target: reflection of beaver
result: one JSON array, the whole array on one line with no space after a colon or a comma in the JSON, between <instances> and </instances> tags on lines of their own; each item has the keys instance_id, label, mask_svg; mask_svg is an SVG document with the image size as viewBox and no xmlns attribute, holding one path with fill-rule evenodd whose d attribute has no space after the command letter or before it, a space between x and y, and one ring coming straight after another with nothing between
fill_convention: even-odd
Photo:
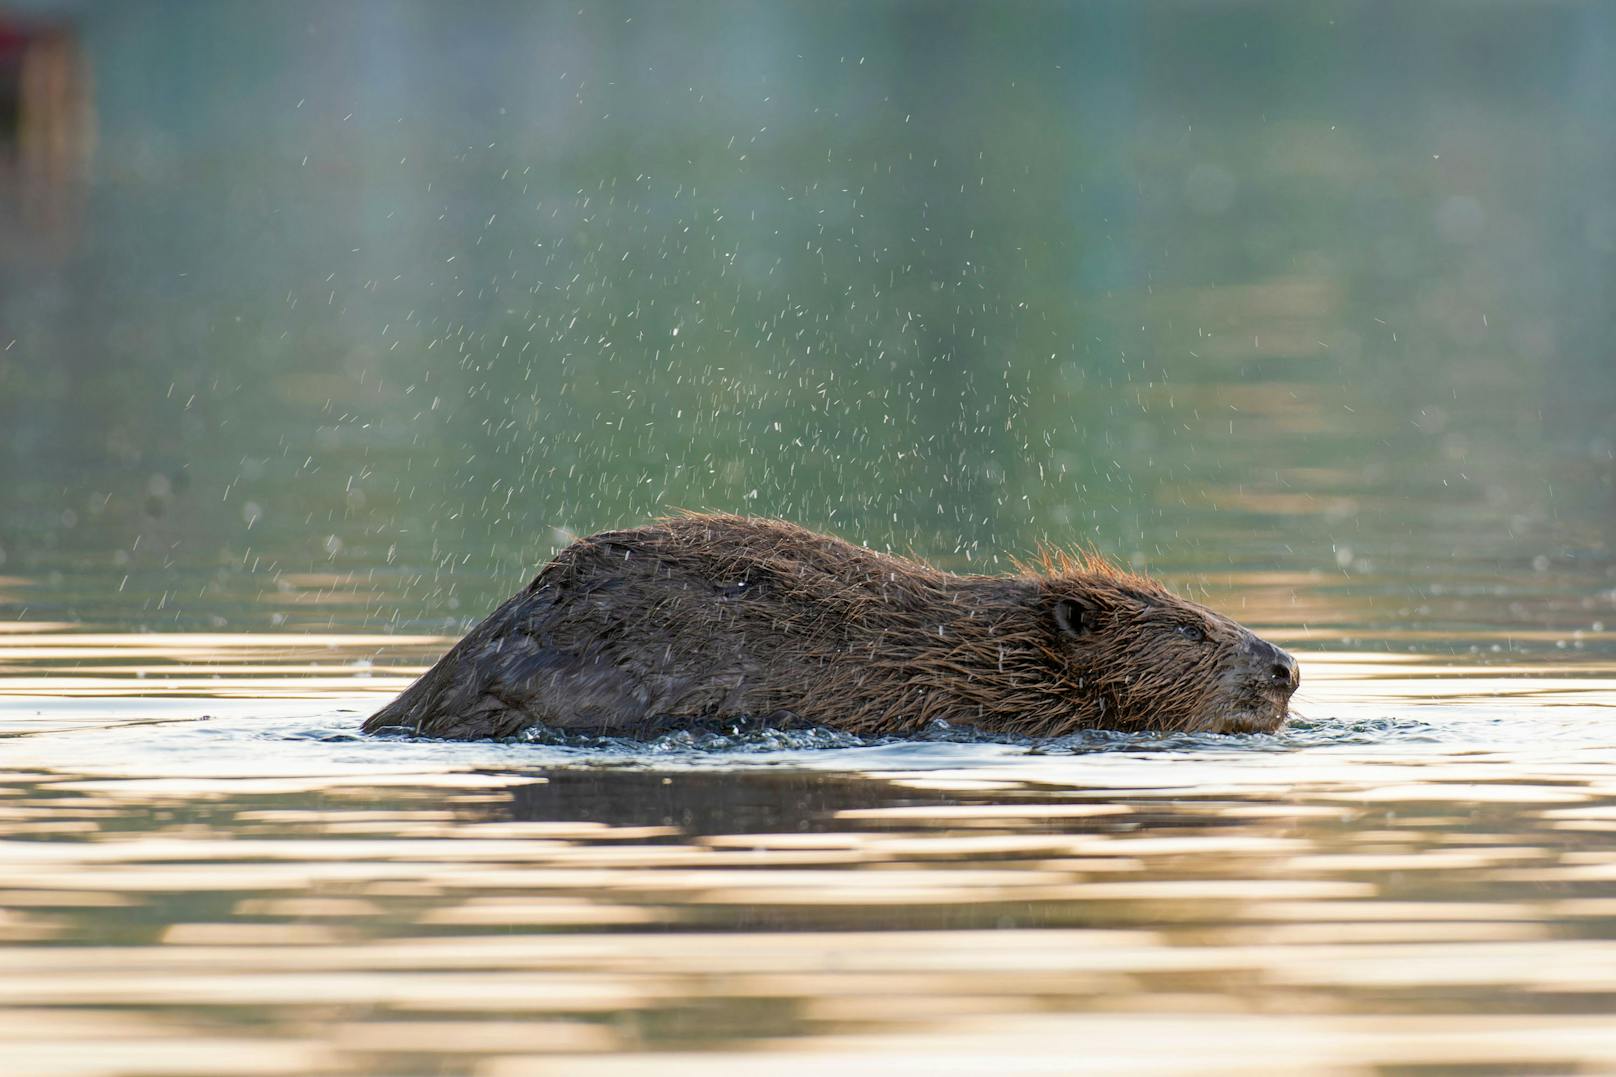
<instances>
[{"instance_id":1,"label":"reflection of beaver","mask_svg":"<svg viewBox=\"0 0 1616 1077\"><path fill-rule=\"evenodd\" d=\"M1040 571L1013 576L959 576L780 522L713 515L686 515L632 530L599 533L568 547L363 728L460 739L510 736L532 726L632 735L696 723L747 718L821 725L867 734L912 733L937 718L987 731L1042 736L1092 728L1243 732L1275 730L1284 720L1299 677L1294 659L1240 626L1149 581L1088 558L1046 557Z\"/></svg>"}]
</instances>

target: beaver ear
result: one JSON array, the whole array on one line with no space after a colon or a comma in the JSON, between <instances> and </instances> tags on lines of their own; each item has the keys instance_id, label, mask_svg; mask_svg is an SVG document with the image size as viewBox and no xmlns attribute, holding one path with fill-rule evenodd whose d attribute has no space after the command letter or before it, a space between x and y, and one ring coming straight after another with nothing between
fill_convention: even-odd
<instances>
[{"instance_id":1,"label":"beaver ear","mask_svg":"<svg viewBox=\"0 0 1616 1077\"><path fill-rule=\"evenodd\" d=\"M1054 605L1054 617L1057 625L1061 632L1069 636L1078 637L1091 632L1094 628L1095 610L1075 599L1067 597L1059 599Z\"/></svg>"}]
</instances>

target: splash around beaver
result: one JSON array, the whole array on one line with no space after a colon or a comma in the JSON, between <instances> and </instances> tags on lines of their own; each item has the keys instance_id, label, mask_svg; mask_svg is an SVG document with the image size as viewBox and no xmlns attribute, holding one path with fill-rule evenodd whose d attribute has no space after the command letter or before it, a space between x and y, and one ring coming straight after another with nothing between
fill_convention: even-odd
<instances>
[{"instance_id":1,"label":"splash around beaver","mask_svg":"<svg viewBox=\"0 0 1616 1077\"><path fill-rule=\"evenodd\" d=\"M825 726L866 735L912 734L938 719L988 732L1053 737L1085 729L1264 732L1280 727L1299 680L1295 659L1233 621L1095 558L1053 554L1016 575L956 575L780 521L692 513L578 540L560 552L527 587L497 608L398 698L368 719L363 730L455 739L503 738L534 727L640 737L687 725L736 720Z\"/></svg>"}]
</instances>

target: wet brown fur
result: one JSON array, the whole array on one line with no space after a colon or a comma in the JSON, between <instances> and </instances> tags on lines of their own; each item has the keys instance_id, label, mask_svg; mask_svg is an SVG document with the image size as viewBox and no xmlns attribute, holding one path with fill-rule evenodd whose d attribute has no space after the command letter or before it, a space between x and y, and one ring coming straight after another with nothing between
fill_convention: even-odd
<instances>
[{"instance_id":1,"label":"wet brown fur","mask_svg":"<svg viewBox=\"0 0 1616 1077\"><path fill-rule=\"evenodd\" d=\"M709 514L689 514L579 540L559 553L523 591L504 602L400 697L365 722L365 731L391 730L457 739L511 736L531 726L635 735L702 721L748 718L822 725L864 734L902 734L941 719L994 732L1048 737L1085 728L1242 731L1269 730L1283 722L1296 671L1282 690L1257 673L1277 652L1234 622L1094 556L1047 549L1013 576L954 575L915 560L872 551L786 522Z\"/></svg>"}]
</instances>

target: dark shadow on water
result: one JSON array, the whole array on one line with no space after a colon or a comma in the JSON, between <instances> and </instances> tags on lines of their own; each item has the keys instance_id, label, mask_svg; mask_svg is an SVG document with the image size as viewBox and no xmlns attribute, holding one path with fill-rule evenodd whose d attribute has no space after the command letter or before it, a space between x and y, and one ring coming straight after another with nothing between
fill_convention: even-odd
<instances>
[{"instance_id":1,"label":"dark shadow on water","mask_svg":"<svg viewBox=\"0 0 1616 1077\"><path fill-rule=\"evenodd\" d=\"M603 823L615 827L666 826L680 832L666 839L679 844L704 835L846 834L852 831L915 827L918 818L906 815L885 820L858 819L855 814L870 809L898 809L907 812L970 806L1027 805L1028 815L989 826L1024 832L1088 833L1177 831L1187 827L1221 830L1249 825L1250 821L1186 809L1197 802L1192 796L1177 804L1110 790L1074 788L1052 794L1048 789L976 791L920 788L875 777L795 770L683 771L674 774L602 768L545 770L546 782L513 786L500 804L489 807L486 821ZM1064 805L1127 805L1128 814L1070 818L1058 814ZM1271 803L1272 797L1234 797L1221 793L1216 802ZM1042 812L1053 808L1056 814L1040 818Z\"/></svg>"},{"instance_id":2,"label":"dark shadow on water","mask_svg":"<svg viewBox=\"0 0 1616 1077\"><path fill-rule=\"evenodd\" d=\"M615 769L546 771L546 783L512 787L509 800L493 810L499 820L535 822L573 821L603 823L612 826L665 826L677 828L685 836L743 833L820 833L848 830L847 824L836 819L837 812L902 804L951 804L959 802L957 794L901 789L885 781L816 772L774 770L737 773L695 771L673 774Z\"/></svg>"}]
</instances>

